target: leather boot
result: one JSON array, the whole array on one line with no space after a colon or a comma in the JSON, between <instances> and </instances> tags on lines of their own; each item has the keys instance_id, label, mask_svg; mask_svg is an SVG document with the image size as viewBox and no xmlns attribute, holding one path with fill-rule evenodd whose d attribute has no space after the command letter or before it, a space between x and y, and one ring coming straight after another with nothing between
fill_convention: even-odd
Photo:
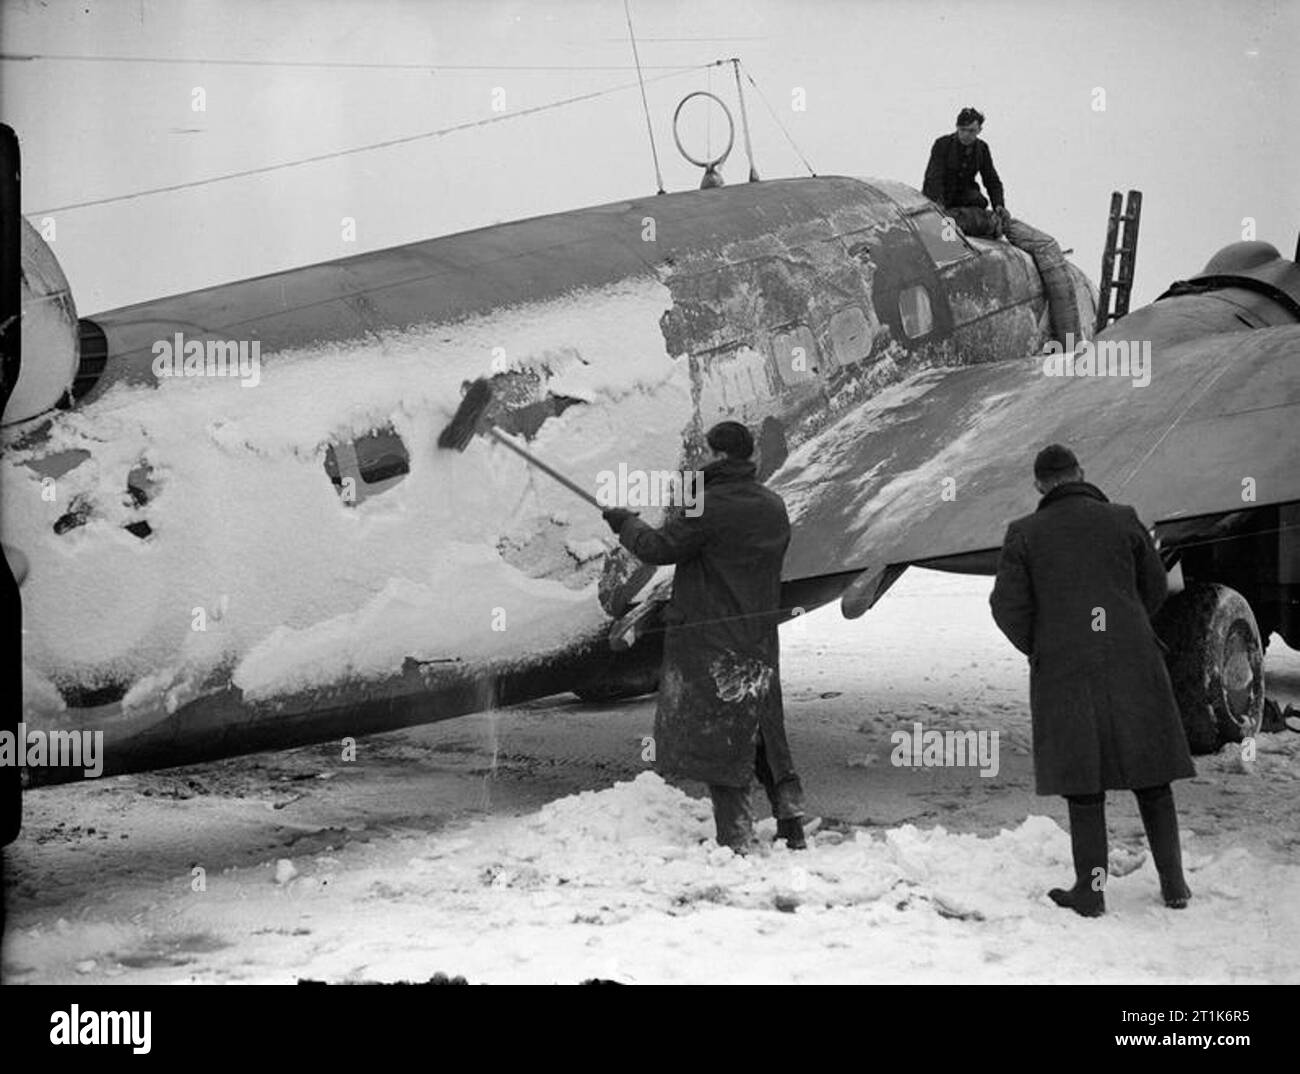
<instances>
[{"instance_id":1,"label":"leather boot","mask_svg":"<svg viewBox=\"0 0 1300 1074\"><path fill-rule=\"evenodd\" d=\"M1103 795L1073 796L1068 798L1072 852L1076 878L1074 886L1069 889L1050 889L1048 895L1058 906L1069 908L1084 917L1096 917L1105 913L1104 886L1108 876L1108 845L1105 815L1105 800Z\"/></svg>"},{"instance_id":2,"label":"leather boot","mask_svg":"<svg viewBox=\"0 0 1300 1074\"><path fill-rule=\"evenodd\" d=\"M1171 787L1167 784L1156 788L1147 788L1135 792L1144 827L1159 876L1162 896L1167 907L1177 909L1185 908L1192 895L1183 875L1177 814Z\"/></svg>"},{"instance_id":3,"label":"leather boot","mask_svg":"<svg viewBox=\"0 0 1300 1074\"><path fill-rule=\"evenodd\" d=\"M777 820L776 840L784 840L789 850L802 850L808 848L803 827L803 817L792 817Z\"/></svg>"}]
</instances>

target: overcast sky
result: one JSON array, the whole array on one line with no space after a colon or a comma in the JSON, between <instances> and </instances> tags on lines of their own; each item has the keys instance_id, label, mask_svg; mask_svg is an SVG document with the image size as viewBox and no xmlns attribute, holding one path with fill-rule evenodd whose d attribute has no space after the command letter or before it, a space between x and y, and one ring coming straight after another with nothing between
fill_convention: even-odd
<instances>
[{"instance_id":1,"label":"overcast sky","mask_svg":"<svg viewBox=\"0 0 1300 1074\"><path fill-rule=\"evenodd\" d=\"M1013 213L1056 235L1092 279L1097 278L1110 190L1137 187L1146 194L1134 303L1153 299L1171 280L1193 274L1219 246L1241 239L1243 217L1290 257L1300 225L1299 0L1114 0L866 3L840 0L632 0L646 78L737 55L818 173L896 178L919 187L930 143L966 104L978 106ZM38 224L40 210L254 168L489 118L635 81L622 0L429 2L234 0L44 3L8 1L0 11L0 47L9 58L0 63L0 113L23 143L25 212ZM654 177L639 93L633 88L577 104L429 139L148 197L56 212L58 254L83 315L145 299L497 222L654 192ZM710 88L735 101L729 69L677 74L646 87L667 188L691 189L700 175L672 148L671 109L690 90ZM748 96L758 168L765 178L807 174L762 101ZM740 145L723 171L731 183L745 179ZM343 240L343 217L356 219L356 242ZM140 61L247 60L250 65ZM132 57L104 63L55 56ZM203 90L205 111L194 111L195 88Z\"/></svg>"}]
</instances>

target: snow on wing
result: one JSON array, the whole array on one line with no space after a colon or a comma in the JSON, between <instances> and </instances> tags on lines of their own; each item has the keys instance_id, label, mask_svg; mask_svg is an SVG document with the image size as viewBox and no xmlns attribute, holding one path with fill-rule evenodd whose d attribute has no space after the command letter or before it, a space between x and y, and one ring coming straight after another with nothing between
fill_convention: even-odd
<instances>
[{"instance_id":1,"label":"snow on wing","mask_svg":"<svg viewBox=\"0 0 1300 1074\"><path fill-rule=\"evenodd\" d=\"M1051 441L1069 444L1079 456L1089 479L1117 502L1131 504L1148 525L1242 508L1244 480L1253 478L1254 506L1300 500L1300 470L1295 465L1294 433L1300 417L1300 381L1294 369L1300 326L1286 326L1215 336L1153 349L1149 383L1138 387L1133 377L1044 376L1044 356L964 368L924 370L857 407L824 433L801 446L767 482L786 500L795 530L783 573L786 581L851 571L878 572L886 566L997 550L1009 522L1034 506L1031 469L1034 452ZM850 608L845 613L860 614L872 601Z\"/></svg>"}]
</instances>

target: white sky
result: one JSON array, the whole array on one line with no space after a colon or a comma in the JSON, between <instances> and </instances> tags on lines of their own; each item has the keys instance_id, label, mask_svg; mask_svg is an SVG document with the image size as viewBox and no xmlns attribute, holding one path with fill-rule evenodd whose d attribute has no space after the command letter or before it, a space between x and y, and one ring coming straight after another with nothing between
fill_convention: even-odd
<instances>
[{"instance_id":1,"label":"white sky","mask_svg":"<svg viewBox=\"0 0 1300 1074\"><path fill-rule=\"evenodd\" d=\"M1092 279L1098 274L1109 192L1136 186L1146 194L1134 304L1199 269L1214 250L1241 237L1244 216L1289 257L1300 225L1300 148L1292 121L1300 95L1294 58L1300 39L1300 2L1089 2L874 3L827 0L635 0L633 8L644 65L692 65L739 54L813 166L822 173L890 177L919 186L930 144L966 103L980 107L1012 212L1055 234ZM32 211L309 156L492 116L492 90L501 87L508 112L631 81L632 70L517 70L512 65L631 65L622 0L503 2L83 2L7 3L0 11L0 48L6 53L264 61L254 66L35 59L0 61L0 116L17 129L24 151L24 206ZM57 252L83 314L167 294L516 218L654 192L640 97L634 90L466 132L177 192L57 213ZM670 115L681 94L711 87L734 100L729 78L700 71L648 86L667 189L693 188L699 176L671 147ZM761 101L747 96L759 169L764 178L804 173ZM475 71L285 66L285 62L488 65ZM732 183L745 177L739 146L724 172ZM343 242L340 220L356 219L357 241ZM195 86L206 90L206 112L191 110ZM791 109L794 87L806 91L807 111ZM1105 112L1093 110L1095 87L1106 90Z\"/></svg>"}]
</instances>

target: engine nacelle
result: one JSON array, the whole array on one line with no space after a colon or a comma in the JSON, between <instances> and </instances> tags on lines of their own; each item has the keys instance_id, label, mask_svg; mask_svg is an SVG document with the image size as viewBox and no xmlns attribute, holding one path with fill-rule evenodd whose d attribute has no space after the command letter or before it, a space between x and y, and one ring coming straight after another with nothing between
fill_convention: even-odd
<instances>
[{"instance_id":1,"label":"engine nacelle","mask_svg":"<svg viewBox=\"0 0 1300 1074\"><path fill-rule=\"evenodd\" d=\"M52 409L71 387L79 366L79 326L75 306L67 280L53 252L33 226L24 218L21 224L21 331L22 363L19 377L5 407L1 424L8 425L28 420Z\"/></svg>"}]
</instances>

